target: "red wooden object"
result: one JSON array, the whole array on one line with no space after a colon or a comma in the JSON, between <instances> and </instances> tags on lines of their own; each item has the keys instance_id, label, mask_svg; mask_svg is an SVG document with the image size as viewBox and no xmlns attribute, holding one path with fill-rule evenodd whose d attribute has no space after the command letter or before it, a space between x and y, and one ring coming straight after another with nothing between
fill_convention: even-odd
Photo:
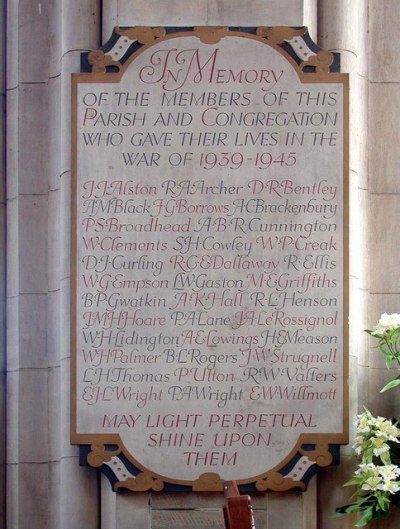
<instances>
[{"instance_id":1,"label":"red wooden object","mask_svg":"<svg viewBox=\"0 0 400 529\"><path fill-rule=\"evenodd\" d=\"M235 481L224 482L224 494L227 501L227 504L223 506L223 512L225 525L225 529L255 529L252 506L251 505L251 498L247 495L240 495L238 488Z\"/></svg>"}]
</instances>

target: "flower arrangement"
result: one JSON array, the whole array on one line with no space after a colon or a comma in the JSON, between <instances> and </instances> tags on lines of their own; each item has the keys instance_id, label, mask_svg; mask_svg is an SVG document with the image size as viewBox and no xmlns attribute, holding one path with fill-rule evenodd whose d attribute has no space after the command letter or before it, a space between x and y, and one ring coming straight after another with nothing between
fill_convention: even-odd
<instances>
[{"instance_id":1,"label":"flower arrangement","mask_svg":"<svg viewBox=\"0 0 400 529\"><path fill-rule=\"evenodd\" d=\"M374 417L366 408L363 413L357 416L355 441L353 447L356 453L361 459L352 479L347 482L344 486L355 485L356 489L352 497L358 499L354 502L336 509L337 516L359 512L360 514L355 526L362 527L372 520L387 517L390 513L391 504L400 509L400 430L395 419L389 420L382 417ZM400 366L400 314L388 314L384 313L374 329L365 331L370 335L378 340L377 348L384 354L387 368L391 367L394 361ZM400 375L382 387L381 393L400 385Z\"/></svg>"},{"instance_id":2,"label":"flower arrangement","mask_svg":"<svg viewBox=\"0 0 400 529\"><path fill-rule=\"evenodd\" d=\"M366 330L367 333L373 337L378 339L378 343L377 348L384 354L386 362L386 367L389 369L394 361L400 366L400 314L390 314L383 313L376 327L372 330ZM400 375L391 381L382 388L381 393L400 385Z\"/></svg>"}]
</instances>

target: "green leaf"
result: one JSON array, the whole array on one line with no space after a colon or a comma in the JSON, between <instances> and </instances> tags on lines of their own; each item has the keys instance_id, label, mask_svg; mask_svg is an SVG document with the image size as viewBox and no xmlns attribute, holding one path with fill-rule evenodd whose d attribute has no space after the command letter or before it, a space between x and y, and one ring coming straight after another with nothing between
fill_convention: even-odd
<instances>
[{"instance_id":1,"label":"green leaf","mask_svg":"<svg viewBox=\"0 0 400 529\"><path fill-rule=\"evenodd\" d=\"M371 506L366 509L361 517L360 517L355 525L355 527L361 527L367 524L373 517L373 506Z\"/></svg>"},{"instance_id":2,"label":"green leaf","mask_svg":"<svg viewBox=\"0 0 400 529\"><path fill-rule=\"evenodd\" d=\"M391 381L383 387L380 391L382 393L400 385L400 376L397 377L397 378Z\"/></svg>"},{"instance_id":3,"label":"green leaf","mask_svg":"<svg viewBox=\"0 0 400 529\"><path fill-rule=\"evenodd\" d=\"M382 511L386 511L388 507L390 505L390 501L389 504L387 498L384 497L380 495L378 495L377 498L378 505L379 507Z\"/></svg>"},{"instance_id":4,"label":"green leaf","mask_svg":"<svg viewBox=\"0 0 400 529\"><path fill-rule=\"evenodd\" d=\"M360 476L356 476L358 477L354 477L346 482L345 482L343 486L346 486L359 485L363 480L364 479Z\"/></svg>"},{"instance_id":5,"label":"green leaf","mask_svg":"<svg viewBox=\"0 0 400 529\"><path fill-rule=\"evenodd\" d=\"M391 365L393 361L393 357L389 354L389 355L385 353L384 352L385 356L385 360L386 368L389 369L390 369Z\"/></svg>"}]
</instances>

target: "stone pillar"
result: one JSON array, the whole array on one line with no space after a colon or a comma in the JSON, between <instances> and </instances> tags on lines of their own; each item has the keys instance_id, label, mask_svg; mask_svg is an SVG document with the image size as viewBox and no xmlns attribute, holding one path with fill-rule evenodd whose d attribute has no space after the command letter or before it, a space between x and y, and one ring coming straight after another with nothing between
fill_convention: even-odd
<instances>
[{"instance_id":1,"label":"stone pillar","mask_svg":"<svg viewBox=\"0 0 400 529\"><path fill-rule=\"evenodd\" d=\"M374 325L383 312L400 313L400 276L399 272L400 252L400 234L398 228L398 213L400 209L400 181L399 177L400 155L399 147L400 125L398 114L400 99L400 58L398 52L398 30L400 22L400 3L395 0L380 2L376 0L369 0L369 64L368 75L369 97L369 133L368 137L369 151L369 194L370 214L368 218L370 273L368 305L368 326ZM400 404L399 387L380 395L379 390L390 380L399 374L397 369L390 372L386 369L383 355L371 347L375 344L371 339L368 344L367 359L369 370L369 390L362 404L367 405L374 414L392 417L400 417ZM399 526L400 515L398 510L386 523L385 529L394 529Z\"/></svg>"},{"instance_id":2,"label":"stone pillar","mask_svg":"<svg viewBox=\"0 0 400 529\"><path fill-rule=\"evenodd\" d=\"M368 86L367 78L368 56L367 51L368 1L362 0L329 2L329 0L318 0L318 44L324 49L341 52L342 71L350 74L350 247L350 316L349 321L350 329L350 384L349 401L350 439L354 438L353 423L359 408L363 403L363 395L368 385L368 369L366 361L366 337L362 331L366 328L368 295L368 267L369 259L367 247L368 187L367 156ZM335 508L348 502L350 491L342 486L351 476L356 462L351 457L351 445L341 449L341 465L320 473L318 495L319 521L324 529L352 527L355 521L350 517L336 519L332 518Z\"/></svg>"},{"instance_id":3,"label":"stone pillar","mask_svg":"<svg viewBox=\"0 0 400 529\"><path fill-rule=\"evenodd\" d=\"M96 476L78 466L78 449L69 445L69 187L70 72L79 70L79 51L99 46L99 3L95 0L85 1L57 0L53 2L10 1L7 6L7 278L7 527L14 529L42 529L97 528L98 509Z\"/></svg>"},{"instance_id":4,"label":"stone pillar","mask_svg":"<svg viewBox=\"0 0 400 529\"><path fill-rule=\"evenodd\" d=\"M1 1L0 6L0 528L5 529L5 520L6 514L5 510L6 476L6 460L5 456L6 450L6 375L5 377L6 365L5 328L6 297L5 284L5 192L6 168L5 145L6 121L6 49L5 45L6 41L6 21L5 3Z\"/></svg>"}]
</instances>

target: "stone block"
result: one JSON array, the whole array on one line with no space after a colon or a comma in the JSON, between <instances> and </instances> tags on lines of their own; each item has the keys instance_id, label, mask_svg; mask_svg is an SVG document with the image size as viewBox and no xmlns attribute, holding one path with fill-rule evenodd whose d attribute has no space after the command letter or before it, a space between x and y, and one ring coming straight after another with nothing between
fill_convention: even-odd
<instances>
[{"instance_id":1,"label":"stone block","mask_svg":"<svg viewBox=\"0 0 400 529\"><path fill-rule=\"evenodd\" d=\"M349 436L349 444L342 446L341 453L345 455L351 455L353 452L352 446L355 435L355 423L356 417L358 413L358 370L359 368L356 357L351 357L349 365L349 399L348 414Z\"/></svg>"},{"instance_id":2,"label":"stone block","mask_svg":"<svg viewBox=\"0 0 400 529\"><path fill-rule=\"evenodd\" d=\"M71 167L71 135L70 131L71 127L71 73L80 73L80 55L82 50L67 53L62 57L61 68L61 96L60 117L61 137L60 135L61 149L59 153L60 175L62 176L66 171L70 171Z\"/></svg>"},{"instance_id":3,"label":"stone block","mask_svg":"<svg viewBox=\"0 0 400 529\"><path fill-rule=\"evenodd\" d=\"M398 215L400 204L400 195L372 195L370 202L370 219L374 219L370 224L370 241L369 245L370 265L370 289L371 293L383 294L388 293L398 293L400 290L400 275L398 271L400 240L400 232L397 228L398 222Z\"/></svg>"},{"instance_id":4,"label":"stone block","mask_svg":"<svg viewBox=\"0 0 400 529\"><path fill-rule=\"evenodd\" d=\"M24 369L19 371L19 377L18 400L19 404L18 421L18 428L20 433L18 442L19 448L18 458L19 462L28 463L42 463L46 464L49 459L48 440L48 430L49 426L48 417L48 400L49 396L48 387L48 374L47 369Z\"/></svg>"},{"instance_id":5,"label":"stone block","mask_svg":"<svg viewBox=\"0 0 400 529\"><path fill-rule=\"evenodd\" d=\"M285 521L285 529L299 529L302 525L302 498L301 493L290 492L286 493L269 493L267 497L267 523L266 527L269 529L282 529L282 513L285 513L284 519Z\"/></svg>"},{"instance_id":6,"label":"stone block","mask_svg":"<svg viewBox=\"0 0 400 529\"><path fill-rule=\"evenodd\" d=\"M76 457L78 453L78 448L70 444L70 398L71 394L70 389L70 361L65 359L60 361L59 382L58 392L60 401L59 400L60 420L60 448L62 457Z\"/></svg>"},{"instance_id":7,"label":"stone block","mask_svg":"<svg viewBox=\"0 0 400 529\"><path fill-rule=\"evenodd\" d=\"M47 325L48 321L47 314L47 294L27 294L19 296L18 318L19 330L18 345L19 343L19 365L21 369L29 368L36 369L47 368L48 364L47 345Z\"/></svg>"},{"instance_id":8,"label":"stone block","mask_svg":"<svg viewBox=\"0 0 400 529\"><path fill-rule=\"evenodd\" d=\"M356 54L357 48L357 37L358 33L361 29L358 25L358 2L354 1L350 3L346 1L340 1L333 2L329 0L323 0L319 4L319 26L318 30L319 36L318 42L321 47L326 50L347 50Z\"/></svg>"},{"instance_id":9,"label":"stone block","mask_svg":"<svg viewBox=\"0 0 400 529\"><path fill-rule=\"evenodd\" d=\"M220 509L225 501L222 493L176 493L166 492L161 494L151 494L150 504L152 509L160 510L173 509L203 509L207 508L216 509Z\"/></svg>"},{"instance_id":10,"label":"stone block","mask_svg":"<svg viewBox=\"0 0 400 529\"><path fill-rule=\"evenodd\" d=\"M358 375L357 379L358 385L358 389L357 412L362 413L364 406L368 408L370 404L370 385L369 374L370 368L365 366L358 365Z\"/></svg>"},{"instance_id":11,"label":"stone block","mask_svg":"<svg viewBox=\"0 0 400 529\"><path fill-rule=\"evenodd\" d=\"M21 293L47 293L47 243L48 237L47 233L48 227L47 200L47 195L24 195L19 197L18 220L18 237L15 241L19 242L18 255L18 262L13 264L19 268L19 287Z\"/></svg>"},{"instance_id":12,"label":"stone block","mask_svg":"<svg viewBox=\"0 0 400 529\"><path fill-rule=\"evenodd\" d=\"M18 223L19 199L9 200L7 204L7 215L8 219L7 228L7 250L6 254L7 268L7 298L17 297L19 290L18 252L19 251L18 236Z\"/></svg>"},{"instance_id":13,"label":"stone block","mask_svg":"<svg viewBox=\"0 0 400 529\"><path fill-rule=\"evenodd\" d=\"M47 328L47 361L49 367L58 367L60 362L60 333L64 323L61 319L60 314L61 314L60 301L61 296L60 290L48 292L47 299L47 319L48 323Z\"/></svg>"},{"instance_id":14,"label":"stone block","mask_svg":"<svg viewBox=\"0 0 400 529\"><path fill-rule=\"evenodd\" d=\"M171 510L153 510L151 513L151 529L164 529L168 528L181 529L186 529L189 527L195 529L201 529L205 528L210 529L224 529L224 524L222 511L202 510ZM139 525L137 529L145 529L147 525Z\"/></svg>"},{"instance_id":15,"label":"stone block","mask_svg":"<svg viewBox=\"0 0 400 529\"><path fill-rule=\"evenodd\" d=\"M318 4L317 0L303 0L303 25L307 27L312 40L317 43L317 38L318 38L317 34L318 16Z\"/></svg>"},{"instance_id":16,"label":"stone block","mask_svg":"<svg viewBox=\"0 0 400 529\"><path fill-rule=\"evenodd\" d=\"M18 187L19 193L26 194L43 194L48 192L48 171L49 167L48 158L50 129L49 124L49 94L48 85L43 83L23 85L19 89L18 112Z\"/></svg>"},{"instance_id":17,"label":"stone block","mask_svg":"<svg viewBox=\"0 0 400 529\"><path fill-rule=\"evenodd\" d=\"M5 90L0 92L0 202L5 204L6 194L6 133L7 135L6 126L6 95ZM1 73L0 75L0 83L1 81Z\"/></svg>"},{"instance_id":18,"label":"stone block","mask_svg":"<svg viewBox=\"0 0 400 529\"><path fill-rule=\"evenodd\" d=\"M321 47L326 50L334 50L338 51L342 54L350 53L354 55L356 63L351 73L366 76L368 71L368 44L367 40L368 32L368 3L363 0L354 0L350 3L343 0L333 2L330 0L323 0L318 3L318 42Z\"/></svg>"},{"instance_id":19,"label":"stone block","mask_svg":"<svg viewBox=\"0 0 400 529\"><path fill-rule=\"evenodd\" d=\"M367 327L367 316L369 293L366 291L355 288L351 288L350 293L350 346L350 355L356 357L358 364L368 366L369 364L369 355L368 336L364 331ZM357 287L357 281L352 280L353 287Z\"/></svg>"},{"instance_id":20,"label":"stone block","mask_svg":"<svg viewBox=\"0 0 400 529\"><path fill-rule=\"evenodd\" d=\"M368 288L368 266L370 257L368 253L368 242L367 221L368 205L370 197L367 191L358 187L356 180L352 178L353 174L350 174L350 181L349 214L349 241L350 275L358 280L357 288L364 289Z\"/></svg>"},{"instance_id":21,"label":"stone block","mask_svg":"<svg viewBox=\"0 0 400 529\"><path fill-rule=\"evenodd\" d=\"M60 469L60 462L52 460L48 465L48 485L50 493L48 508L48 528L58 528L60 524L60 505L58 499L60 495L62 484Z\"/></svg>"},{"instance_id":22,"label":"stone block","mask_svg":"<svg viewBox=\"0 0 400 529\"><path fill-rule=\"evenodd\" d=\"M317 476L314 476L307 485L307 489L302 495L302 500L303 522L302 527L305 529L317 529Z\"/></svg>"},{"instance_id":23,"label":"stone block","mask_svg":"<svg viewBox=\"0 0 400 529\"><path fill-rule=\"evenodd\" d=\"M118 494L116 498L116 529L131 529L133 526L136 529L148 529L150 526L149 497L148 493L135 493L127 495Z\"/></svg>"},{"instance_id":24,"label":"stone block","mask_svg":"<svg viewBox=\"0 0 400 529\"><path fill-rule=\"evenodd\" d=\"M78 458L73 457L69 458L63 458L60 463L60 475L62 482L61 493L59 498L60 506L60 517L63 529L98 529L99 525L99 518L98 497L96 471L90 468L79 466Z\"/></svg>"},{"instance_id":25,"label":"stone block","mask_svg":"<svg viewBox=\"0 0 400 529\"><path fill-rule=\"evenodd\" d=\"M100 34L101 28L100 11L97 0L87 0L83 2L79 0L70 0L63 3L63 27L61 49L61 53L63 56L68 52L72 50L81 50L97 48L100 44Z\"/></svg>"},{"instance_id":26,"label":"stone block","mask_svg":"<svg viewBox=\"0 0 400 529\"><path fill-rule=\"evenodd\" d=\"M101 490L101 503L102 507L101 512L101 526L110 529L117 529L116 524L116 514L117 494L113 491L111 487L110 482L107 477L103 474L101 474L100 482Z\"/></svg>"},{"instance_id":27,"label":"stone block","mask_svg":"<svg viewBox=\"0 0 400 529\"><path fill-rule=\"evenodd\" d=\"M6 88L6 60L5 62L6 54L6 5L3 1L0 5L0 57L2 58L0 66L0 94L4 95Z\"/></svg>"},{"instance_id":28,"label":"stone block","mask_svg":"<svg viewBox=\"0 0 400 529\"><path fill-rule=\"evenodd\" d=\"M7 447L6 458L7 464L12 465L17 464L19 460L19 400L19 371L7 371L7 391L6 395L7 405L7 420L6 424L7 428Z\"/></svg>"},{"instance_id":29,"label":"stone block","mask_svg":"<svg viewBox=\"0 0 400 529\"><path fill-rule=\"evenodd\" d=\"M139 25L158 26L182 26L207 25L207 0L187 0L183 6L181 0L157 0L151 3L145 0L136 0L133 6L131 1L127 0L117 0L117 25L122 26L135 26Z\"/></svg>"},{"instance_id":30,"label":"stone block","mask_svg":"<svg viewBox=\"0 0 400 529\"><path fill-rule=\"evenodd\" d=\"M19 3L15 2L10 2L7 6L6 14L7 18L6 24L7 30L7 46L6 55L7 59L6 70L6 86L8 90L14 89L18 86L19 78L18 64L19 46L19 32L18 15Z\"/></svg>"},{"instance_id":31,"label":"stone block","mask_svg":"<svg viewBox=\"0 0 400 529\"><path fill-rule=\"evenodd\" d=\"M62 210L61 205L61 191L59 190L49 191L48 198L48 280L48 288L51 292L60 288L60 282L62 278L61 273L61 265L60 258L62 253L61 240L60 214Z\"/></svg>"},{"instance_id":32,"label":"stone block","mask_svg":"<svg viewBox=\"0 0 400 529\"><path fill-rule=\"evenodd\" d=\"M7 489L15 491L15 493L6 495L6 516L5 523L10 527L18 527L18 511L19 513L18 505L19 493L18 495L19 480L19 476L18 465L14 464L6 464L6 473L7 479L6 483Z\"/></svg>"},{"instance_id":33,"label":"stone block","mask_svg":"<svg viewBox=\"0 0 400 529\"><path fill-rule=\"evenodd\" d=\"M400 3L396 0L385 0L385 2L378 0L371 0L369 14L370 12L369 36L371 48L374 52L370 54L370 72L369 70L370 81L375 83L384 82L400 82L400 62L398 59L398 26L400 18Z\"/></svg>"},{"instance_id":34,"label":"stone block","mask_svg":"<svg viewBox=\"0 0 400 529\"><path fill-rule=\"evenodd\" d=\"M369 152L370 174L370 191L373 193L400 193L400 180L398 177L398 165L399 161L398 148L398 138L400 134L400 124L397 113L393 110L398 108L400 104L400 83L395 82L386 84L380 83L370 83L370 95Z\"/></svg>"},{"instance_id":35,"label":"stone block","mask_svg":"<svg viewBox=\"0 0 400 529\"><path fill-rule=\"evenodd\" d=\"M117 2L107 2L103 4L102 8L102 45L104 45L109 39L112 33L113 29L117 24L118 15Z\"/></svg>"},{"instance_id":36,"label":"stone block","mask_svg":"<svg viewBox=\"0 0 400 529\"><path fill-rule=\"evenodd\" d=\"M66 279L61 282L60 297L60 318L63 323L60 329L60 333L59 354L61 359L65 359L69 361L70 355L70 279Z\"/></svg>"},{"instance_id":37,"label":"stone block","mask_svg":"<svg viewBox=\"0 0 400 529\"><path fill-rule=\"evenodd\" d=\"M49 461L59 461L62 455L61 450L61 404L59 395L60 379L60 368L56 367L48 369L48 383L49 393L52 397L49 401L49 457Z\"/></svg>"},{"instance_id":38,"label":"stone block","mask_svg":"<svg viewBox=\"0 0 400 529\"><path fill-rule=\"evenodd\" d=\"M368 118L368 83L365 77L351 73L350 78L350 143L349 147L350 165L350 170L357 174L357 186L363 189L368 189L368 158L367 154L368 126L367 122Z\"/></svg>"},{"instance_id":39,"label":"stone block","mask_svg":"<svg viewBox=\"0 0 400 529\"><path fill-rule=\"evenodd\" d=\"M60 230L59 235L59 243L60 247L59 262L60 269L59 272L61 281L70 277L71 270L70 269L71 265L70 261L71 229L71 172L67 172L62 175L61 180L60 198L59 223Z\"/></svg>"},{"instance_id":40,"label":"stone block","mask_svg":"<svg viewBox=\"0 0 400 529\"><path fill-rule=\"evenodd\" d=\"M47 2L32 2L29 0L20 0L18 3L19 8L18 13L18 28L19 38L18 61L19 83L35 83L46 82L48 78L49 48L49 10ZM29 34L29 39L25 36Z\"/></svg>"},{"instance_id":41,"label":"stone block","mask_svg":"<svg viewBox=\"0 0 400 529\"><path fill-rule=\"evenodd\" d=\"M0 506L0 518L3 522L3 527L5 527L6 519L6 466L2 463L0 463L0 499L1 497ZM1 448L5 453L5 447L3 446Z\"/></svg>"},{"instance_id":42,"label":"stone block","mask_svg":"<svg viewBox=\"0 0 400 529\"><path fill-rule=\"evenodd\" d=\"M357 58L357 73L366 80L368 76L370 65L369 58L370 60L370 54L368 53L369 41L369 33L367 28L369 27L369 2L365 0L353 0L357 5L357 24L356 22L357 32L356 48Z\"/></svg>"},{"instance_id":43,"label":"stone block","mask_svg":"<svg viewBox=\"0 0 400 529\"><path fill-rule=\"evenodd\" d=\"M59 75L58 77L50 79L48 84L49 102L49 114L51 117L52 126L51 127L51 134L49 135L48 154L49 161L48 168L48 186L49 190L56 190L60 188L60 182L61 164L60 160L61 142L61 136L62 132L61 125L61 105L68 103L65 101L61 102L61 78Z\"/></svg>"},{"instance_id":44,"label":"stone block","mask_svg":"<svg viewBox=\"0 0 400 529\"><path fill-rule=\"evenodd\" d=\"M19 523L16 527L20 529L31 529L35 527L43 529L51 529L48 523L48 508L49 500L48 475L48 467L47 463L27 463L19 465L19 492L18 496L19 516Z\"/></svg>"},{"instance_id":45,"label":"stone block","mask_svg":"<svg viewBox=\"0 0 400 529\"><path fill-rule=\"evenodd\" d=\"M254 0L251 2L244 2L240 0L220 1L222 0L208 0L207 13L207 24L212 25L251 26L260 26L265 25L272 26L276 25L299 26L303 24L304 11L303 0L271 0L267 3L263 0Z\"/></svg>"},{"instance_id":46,"label":"stone block","mask_svg":"<svg viewBox=\"0 0 400 529\"><path fill-rule=\"evenodd\" d=\"M60 75L61 61L62 54L61 47L63 27L62 4L64 0L54 0L48 4L48 15L49 23L48 27L49 35L49 48L48 52L49 56L49 79L51 80Z\"/></svg>"},{"instance_id":47,"label":"stone block","mask_svg":"<svg viewBox=\"0 0 400 529\"><path fill-rule=\"evenodd\" d=\"M18 172L19 168L18 147L18 112L19 94L18 87L7 90L7 113L6 118L7 140L7 174L6 197L9 201L15 199L18 195Z\"/></svg>"},{"instance_id":48,"label":"stone block","mask_svg":"<svg viewBox=\"0 0 400 529\"><path fill-rule=\"evenodd\" d=\"M0 202L0 302L6 299L6 236L6 217L5 219L6 208L4 204ZM0 323L1 321L1 315L0 317Z\"/></svg>"},{"instance_id":49,"label":"stone block","mask_svg":"<svg viewBox=\"0 0 400 529\"><path fill-rule=\"evenodd\" d=\"M19 296L15 296L7 300L7 371L16 371L19 367Z\"/></svg>"}]
</instances>

